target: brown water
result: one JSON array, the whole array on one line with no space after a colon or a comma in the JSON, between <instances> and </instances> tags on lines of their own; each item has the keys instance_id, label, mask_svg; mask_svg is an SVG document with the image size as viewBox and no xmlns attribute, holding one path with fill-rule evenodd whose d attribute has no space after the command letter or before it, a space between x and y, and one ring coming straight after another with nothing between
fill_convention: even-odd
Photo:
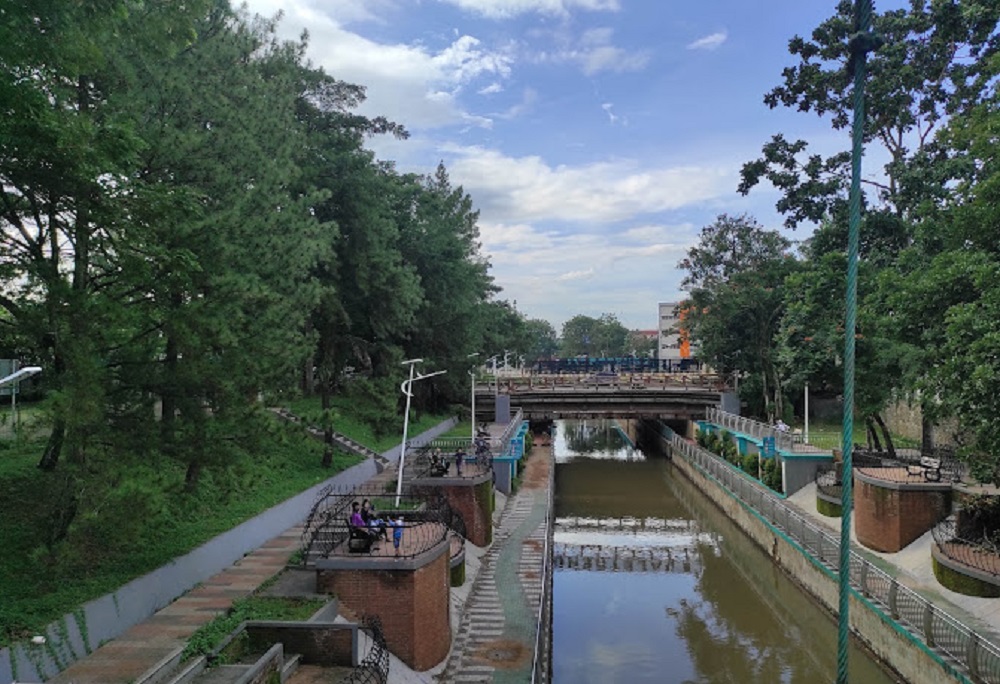
<instances>
[{"instance_id":1,"label":"brown water","mask_svg":"<svg viewBox=\"0 0 1000 684\"><path fill-rule=\"evenodd\" d=\"M553 603L553 683L560 684L657 682L799 684L835 681L837 628L830 616L785 576L731 521L662 457L647 457L632 447L611 421L561 421L556 425L555 528ZM849 656L849 681L864 684L895 683L865 652L852 646Z\"/></svg>"}]
</instances>

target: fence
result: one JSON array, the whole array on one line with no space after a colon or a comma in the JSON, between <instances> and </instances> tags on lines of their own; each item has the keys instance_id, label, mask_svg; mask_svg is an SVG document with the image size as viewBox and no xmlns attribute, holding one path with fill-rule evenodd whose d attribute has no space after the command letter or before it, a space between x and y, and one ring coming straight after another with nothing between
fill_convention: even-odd
<instances>
[{"instance_id":1,"label":"fence","mask_svg":"<svg viewBox=\"0 0 1000 684\"><path fill-rule=\"evenodd\" d=\"M769 425L753 419L729 413L715 407L707 409L706 416L708 421L727 430L739 432L760 439L767 437L773 437L777 448L789 451L793 449L795 444L802 443L802 435L776 429Z\"/></svg>"},{"instance_id":2,"label":"fence","mask_svg":"<svg viewBox=\"0 0 1000 684\"><path fill-rule=\"evenodd\" d=\"M932 535L939 551L944 555L965 566L996 577L1000 577L1000 550L995 543L984 539L978 540L970 540L961 538L957 532L957 515L951 515L938 523L932 530Z\"/></svg>"},{"instance_id":3,"label":"fence","mask_svg":"<svg viewBox=\"0 0 1000 684\"><path fill-rule=\"evenodd\" d=\"M543 552L542 589L537 617L531 684L541 684L551 680L551 640L553 572L553 553L554 521L553 517L554 505L554 463L549 474L548 491L545 519L545 547Z\"/></svg>"},{"instance_id":4,"label":"fence","mask_svg":"<svg viewBox=\"0 0 1000 684\"><path fill-rule=\"evenodd\" d=\"M347 555L360 552L378 556L415 557L445 541L451 530L463 535L466 531L464 522L441 495L423 491L403 493L397 504L393 494L374 488L355 487L339 490L329 487L321 491L308 517L302 534L301 561L303 565L334 555ZM360 530L349 523L353 502L371 498L377 512L376 517L383 521L382 525L370 523L368 528ZM400 531L400 544L396 544L394 535Z\"/></svg>"},{"instance_id":5,"label":"fence","mask_svg":"<svg viewBox=\"0 0 1000 684\"><path fill-rule=\"evenodd\" d=\"M955 667L964 670L974 681L989 684L1000 684L1000 648L985 638L857 554L850 552L850 584L856 591L880 608L917 641L922 643ZM718 482L734 496L748 505L775 527L799 544L804 551L835 574L839 571L839 538L832 536L785 504L780 498L756 484L737 469L710 452L683 439L665 426L660 426L674 454L683 457Z\"/></svg>"},{"instance_id":6,"label":"fence","mask_svg":"<svg viewBox=\"0 0 1000 684\"><path fill-rule=\"evenodd\" d=\"M345 684L387 684L390 662L389 653L382 629L381 622L377 616L366 616L361 620L362 626L370 632L371 642L371 648L363 660L356 666L348 677L344 680Z\"/></svg>"}]
</instances>

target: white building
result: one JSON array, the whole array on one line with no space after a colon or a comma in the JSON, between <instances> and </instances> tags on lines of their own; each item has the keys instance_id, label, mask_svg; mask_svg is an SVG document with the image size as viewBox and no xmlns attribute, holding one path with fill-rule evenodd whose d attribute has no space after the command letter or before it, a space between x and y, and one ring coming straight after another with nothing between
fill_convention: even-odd
<instances>
[{"instance_id":1,"label":"white building","mask_svg":"<svg viewBox=\"0 0 1000 684\"><path fill-rule=\"evenodd\" d=\"M668 360L674 362L692 358L692 351L687 332L683 325L684 314L681 302L661 302L658 306L658 358L662 361Z\"/></svg>"}]
</instances>

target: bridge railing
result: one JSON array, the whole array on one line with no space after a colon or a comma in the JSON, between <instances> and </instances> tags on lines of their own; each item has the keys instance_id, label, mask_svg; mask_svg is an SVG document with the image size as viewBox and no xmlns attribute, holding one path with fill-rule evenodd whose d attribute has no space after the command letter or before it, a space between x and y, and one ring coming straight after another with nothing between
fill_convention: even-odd
<instances>
[{"instance_id":1,"label":"bridge railing","mask_svg":"<svg viewBox=\"0 0 1000 684\"><path fill-rule=\"evenodd\" d=\"M988 684L1000 684L1000 647L982 634L967 626L934 603L923 597L859 555L850 551L850 584L853 589L883 612L885 619L891 620L915 640L966 673L973 681ZM835 575L839 572L839 539L818 526L730 464L701 447L682 438L665 426L661 426L662 433L668 441L672 452L688 461L795 541L809 555Z\"/></svg>"},{"instance_id":2,"label":"bridge railing","mask_svg":"<svg viewBox=\"0 0 1000 684\"><path fill-rule=\"evenodd\" d=\"M708 421L730 431L740 432L759 439L769 437L774 438L776 448L790 451L794 449L794 445L802 443L802 436L791 432L779 430L772 426L754 419L729 413L718 408L713 407L706 410L706 417Z\"/></svg>"}]
</instances>

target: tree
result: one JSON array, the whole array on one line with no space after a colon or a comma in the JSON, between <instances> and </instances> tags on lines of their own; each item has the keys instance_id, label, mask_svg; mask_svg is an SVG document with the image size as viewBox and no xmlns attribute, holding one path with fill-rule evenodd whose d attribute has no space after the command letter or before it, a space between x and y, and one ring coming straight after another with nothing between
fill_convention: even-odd
<instances>
[{"instance_id":1,"label":"tree","mask_svg":"<svg viewBox=\"0 0 1000 684\"><path fill-rule=\"evenodd\" d=\"M583 355L599 357L617 357L626 355L630 350L627 349L629 336L628 330L620 323L614 314L604 313L597 319L580 314L563 323L560 354L564 356L576 356Z\"/></svg>"},{"instance_id":2,"label":"tree","mask_svg":"<svg viewBox=\"0 0 1000 684\"><path fill-rule=\"evenodd\" d=\"M542 319L527 319L525 323L526 333L531 342L526 352L526 363L532 364L538 360L549 358L556 355L559 346L559 342L555 328L549 322Z\"/></svg>"},{"instance_id":3,"label":"tree","mask_svg":"<svg viewBox=\"0 0 1000 684\"><path fill-rule=\"evenodd\" d=\"M775 343L784 310L784 280L798 267L790 252L791 243L775 231L767 231L748 215L733 219L722 214L714 223L702 229L700 240L677 266L688 272L683 282L690 290L686 319L692 339L698 342L701 358L722 373L736 372L750 376L749 384L760 401L760 410L770 419L783 414L782 379L775 354Z\"/></svg>"},{"instance_id":4,"label":"tree","mask_svg":"<svg viewBox=\"0 0 1000 684\"><path fill-rule=\"evenodd\" d=\"M881 145L890 158L883 170L885 180L869 178L863 180L874 192L868 197L899 216L914 216L949 201L951 179L967 177L974 167L935 140L935 134L949 117L962 116L983 99L992 77L989 65L998 48L997 28L1000 7L989 0L958 0L951 2L914 1L909 8L873 14L873 30L884 39L884 45L867 59L865 142ZM781 105L827 117L836 131L848 128L853 103L852 80L845 76L850 55L847 43L854 30L852 1L840 0L835 15L819 25L808 40L796 35L789 42L789 51L799 62L783 70L783 83L765 95L764 101L771 109ZM745 194L764 178L783 193L777 204L789 227L837 216L845 211L851 156L846 152L831 155L807 154L807 141L790 141L778 133L763 147L762 157L743 166L739 191Z\"/></svg>"}]
</instances>

